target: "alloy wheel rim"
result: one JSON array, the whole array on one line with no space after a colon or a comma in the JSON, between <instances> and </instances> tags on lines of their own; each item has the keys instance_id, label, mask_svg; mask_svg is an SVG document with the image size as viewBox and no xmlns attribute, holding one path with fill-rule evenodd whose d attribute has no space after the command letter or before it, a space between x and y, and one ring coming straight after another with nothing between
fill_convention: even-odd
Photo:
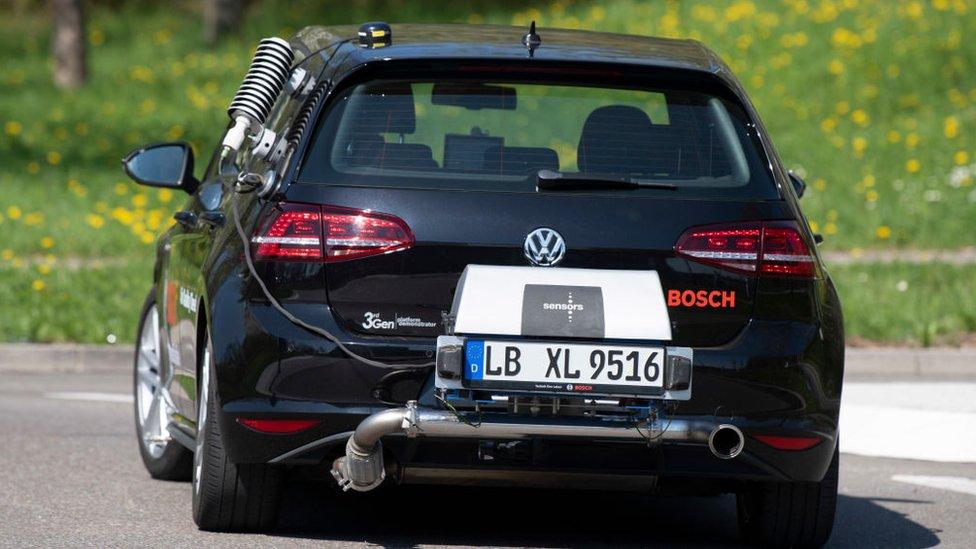
<instances>
[{"instance_id":1,"label":"alloy wheel rim","mask_svg":"<svg viewBox=\"0 0 976 549\"><path fill-rule=\"evenodd\" d=\"M162 374L160 364L159 323L156 305L152 305L147 311L139 341L136 363L136 384L135 395L142 445L149 455L154 458L159 458L166 449L168 438L165 428L168 421L167 410L162 398Z\"/></svg>"}]
</instances>

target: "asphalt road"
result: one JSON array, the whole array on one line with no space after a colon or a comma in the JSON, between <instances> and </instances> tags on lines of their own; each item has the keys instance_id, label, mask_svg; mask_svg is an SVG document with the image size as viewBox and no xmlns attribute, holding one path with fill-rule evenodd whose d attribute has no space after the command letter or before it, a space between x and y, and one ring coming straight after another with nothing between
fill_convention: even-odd
<instances>
[{"instance_id":1,"label":"asphalt road","mask_svg":"<svg viewBox=\"0 0 976 549\"><path fill-rule=\"evenodd\" d=\"M0 374L0 546L127 546L265 546L360 545L365 543L387 546L442 545L500 546L737 546L733 498L651 497L621 494L403 488L379 493L336 495L319 487L289 486L279 531L273 535L240 535L199 533L190 519L190 484L152 481L142 468L133 434L131 405L123 395L129 391L129 377L117 374ZM942 463L844 455L841 464L841 495L831 547L976 547L976 464ZM910 483L941 484L925 477L962 477L943 481L948 489ZM905 444L912 444L911 433L905 433Z\"/></svg>"}]
</instances>

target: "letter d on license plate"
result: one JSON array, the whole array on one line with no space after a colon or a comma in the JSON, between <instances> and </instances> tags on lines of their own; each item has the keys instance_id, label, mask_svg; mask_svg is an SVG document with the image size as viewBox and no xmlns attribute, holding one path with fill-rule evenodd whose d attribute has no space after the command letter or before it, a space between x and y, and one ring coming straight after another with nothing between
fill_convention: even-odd
<instances>
[{"instance_id":1,"label":"letter d on license plate","mask_svg":"<svg viewBox=\"0 0 976 549\"><path fill-rule=\"evenodd\" d=\"M665 349L661 347L638 347L611 345L597 345L503 341L468 340L465 345L465 364L464 375L465 387L476 388L541 392L628 395L659 395L663 393L665 370Z\"/></svg>"}]
</instances>

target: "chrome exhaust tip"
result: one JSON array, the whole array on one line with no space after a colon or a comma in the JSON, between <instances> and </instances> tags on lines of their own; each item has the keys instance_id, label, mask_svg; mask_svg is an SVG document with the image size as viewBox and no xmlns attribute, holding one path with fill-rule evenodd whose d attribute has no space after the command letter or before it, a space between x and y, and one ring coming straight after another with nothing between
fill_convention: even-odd
<instances>
[{"instance_id":1,"label":"chrome exhaust tip","mask_svg":"<svg viewBox=\"0 0 976 549\"><path fill-rule=\"evenodd\" d=\"M730 424L720 424L713 429L709 435L708 440L708 446L713 455L721 459L732 459L738 456L744 448L744 438L743 434L739 428Z\"/></svg>"}]
</instances>

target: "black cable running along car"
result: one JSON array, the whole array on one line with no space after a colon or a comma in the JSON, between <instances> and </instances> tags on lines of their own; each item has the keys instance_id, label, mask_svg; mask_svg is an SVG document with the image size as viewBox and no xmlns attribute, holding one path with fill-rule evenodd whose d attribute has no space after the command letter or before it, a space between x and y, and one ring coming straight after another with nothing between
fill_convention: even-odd
<instances>
[{"instance_id":1,"label":"black cable running along car","mask_svg":"<svg viewBox=\"0 0 976 549\"><path fill-rule=\"evenodd\" d=\"M726 66L699 42L585 32L498 27L370 24L357 27L308 27L289 40L263 39L229 111L231 121L200 180L194 178L192 150L184 143L150 145L127 156L126 172L142 184L183 188L190 198L159 242L153 285L142 312L135 364L136 422L143 461L154 478L192 478L194 520L207 530L255 530L275 525L284 475L303 468L347 490L367 491L384 483L471 483L736 493L743 534L767 545L819 545L829 537L834 514L838 473L838 419L844 351L840 303L798 203L804 182L785 170L755 110Z\"/></svg>"}]
</instances>

